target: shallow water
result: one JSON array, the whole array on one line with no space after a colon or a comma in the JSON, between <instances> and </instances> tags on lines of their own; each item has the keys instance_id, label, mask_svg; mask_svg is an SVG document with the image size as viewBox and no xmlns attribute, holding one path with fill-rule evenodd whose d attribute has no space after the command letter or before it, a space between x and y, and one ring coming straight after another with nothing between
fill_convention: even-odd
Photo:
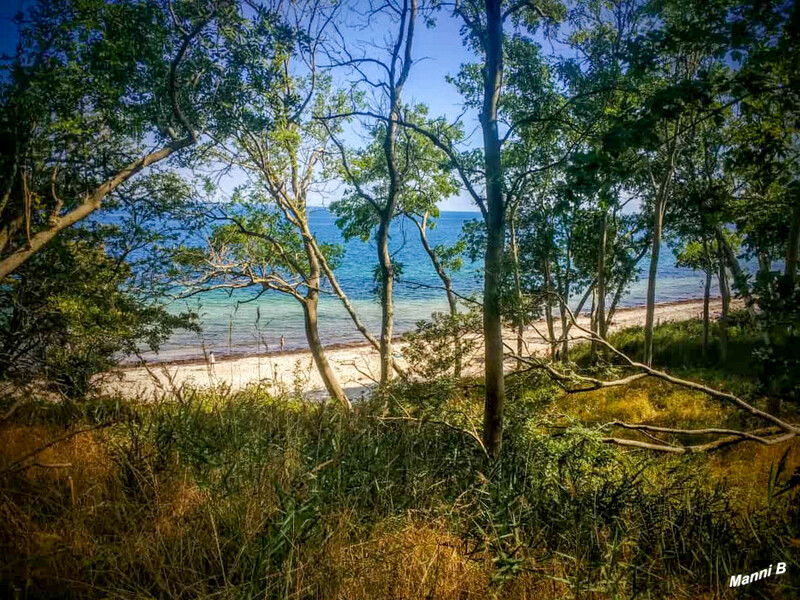
<instances>
[{"instance_id":1,"label":"shallow water","mask_svg":"<svg viewBox=\"0 0 800 600\"><path fill-rule=\"evenodd\" d=\"M220 290L194 297L188 305L199 311L203 325L203 333L177 331L163 346L158 356L148 355L150 359L167 360L201 357L203 343L218 356L234 353L248 353L278 350L280 337L284 337L286 350L306 347L301 307L296 300L280 293L267 292L255 301L242 303L254 297L256 291L238 290L231 295ZM427 255L419 242L417 228L409 221L397 220L393 225L390 247L396 259L403 264L402 280L424 284L434 289L398 282L395 292L395 330L398 334L413 329L418 320L429 318L432 312L448 310L445 294ZM344 242L331 214L323 209L314 209L310 218L312 229L321 242L342 243L345 249L344 258L336 273L340 283L357 309L362 319L377 336L380 323L380 305L374 292L373 271L377 262L375 243L356 240ZM660 255L658 275L657 302L667 302L702 297L704 274L675 266L673 251L665 246ZM337 297L325 294L320 300L319 311L320 333L325 345L363 341ZM431 245L455 243L466 220L480 218L480 214L471 212L443 212L435 228L428 233ZM481 290L481 264L466 261L461 271L452 276L458 294L468 296ZM622 306L643 305L646 297L646 281L640 277L621 302ZM185 310L187 302L175 302L170 309L177 311ZM640 265L640 271L645 271L650 261L646 256Z\"/></svg>"}]
</instances>

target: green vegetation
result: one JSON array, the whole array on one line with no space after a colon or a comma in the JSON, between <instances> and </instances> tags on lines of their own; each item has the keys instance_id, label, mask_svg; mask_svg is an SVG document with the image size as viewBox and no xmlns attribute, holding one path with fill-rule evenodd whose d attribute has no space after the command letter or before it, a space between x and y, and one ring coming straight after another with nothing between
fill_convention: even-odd
<instances>
[{"instance_id":1,"label":"green vegetation","mask_svg":"<svg viewBox=\"0 0 800 600\"><path fill-rule=\"evenodd\" d=\"M791 598L800 590L800 518L796 469L800 468L800 446L731 448L713 456L654 457L602 443L598 425L618 417L664 426L742 425L741 416L696 393L649 381L581 396L566 394L546 378L533 373L509 379L509 424L502 458L488 462L474 434L481 411L481 387L473 384L398 384L347 414L332 404L311 403L289 397L275 398L256 386L240 392L185 390L154 405L103 398L82 404L27 404L2 425L2 580L22 598L97 597L351 598L628 598L734 597L727 585L728 576L784 560L788 574L739 593L746 597ZM685 366L684 360L700 322L656 328L657 363L712 381L727 380L731 373L713 364ZM65 430L76 435L19 464L13 461L34 447L63 436ZM620 346L643 344L641 330L611 337ZM749 339L733 333L730 354L745 353ZM745 371L731 387L740 389L754 383ZM34 463L71 463L69 468L38 468Z\"/></svg>"},{"instance_id":2,"label":"green vegetation","mask_svg":"<svg viewBox=\"0 0 800 600\"><path fill-rule=\"evenodd\" d=\"M19 4L16 53L0 59L0 423L0 592L18 598L608 598L797 597L800 587L800 351L800 89L798 3L767 0L385 0L42 0ZM97 384L122 357L157 349L176 328L197 328L196 314L167 312L168 301L222 289L284 294L299 302L310 353L331 404L261 387L193 389L174 385L153 402L104 396ZM394 347L394 285L409 282L389 246L394 224L411 220L450 306L408 334L402 359ZM352 404L327 356L319 330L319 297L332 292L379 357L380 376L369 400ZM344 250L317 240L308 208L327 200L344 237L374 241L381 323L378 337L365 326L335 274ZM706 273L703 320L656 327L658 264L665 241L680 265ZM413 91L421 26L435 30L446 17L458 22L457 34L438 45L464 44L458 71ZM482 214L450 248L428 243L442 203L456 194L470 199ZM645 258L649 263L644 328L611 333L614 316ZM481 297L462 298L452 284L464 254L483 263ZM464 110L437 116L415 96L435 93L436 84L455 86ZM731 591L727 577L786 562L782 576ZM543 353L528 352L524 334L542 316ZM710 309L714 278L722 301L718 320Z\"/></svg>"}]
</instances>

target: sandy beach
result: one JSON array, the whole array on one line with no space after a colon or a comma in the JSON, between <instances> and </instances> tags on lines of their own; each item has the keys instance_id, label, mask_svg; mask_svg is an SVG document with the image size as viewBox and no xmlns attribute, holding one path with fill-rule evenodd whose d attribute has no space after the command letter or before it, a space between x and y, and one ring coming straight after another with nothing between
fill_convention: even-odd
<instances>
[{"instance_id":1,"label":"sandy beach","mask_svg":"<svg viewBox=\"0 0 800 600\"><path fill-rule=\"evenodd\" d=\"M106 391L119 393L127 397L149 397L169 392L173 387L187 385L197 387L222 384L238 389L260 381L276 389L299 392L312 397L325 397L324 387L308 350L250 356L218 358L212 369L205 361L181 361L120 368L109 374L104 385ZM325 352L341 384L349 397L356 398L368 393L379 377L378 353L370 344L329 347ZM702 300L689 300L656 305L656 323L685 320L702 316ZM616 310L611 331L645 324L645 307L633 307ZM525 333L525 342L530 354L545 352L549 346L537 332L545 333L546 326L543 320L533 324ZM483 364L478 355L465 365L465 375L478 374ZM712 317L721 311L721 300L711 300ZM505 340L513 344L515 339L514 334L508 331ZM397 354L402 357L403 343L398 343L395 348ZM588 317L580 316L579 322L588 328ZM508 360L509 368L513 368L513 360Z\"/></svg>"}]
</instances>

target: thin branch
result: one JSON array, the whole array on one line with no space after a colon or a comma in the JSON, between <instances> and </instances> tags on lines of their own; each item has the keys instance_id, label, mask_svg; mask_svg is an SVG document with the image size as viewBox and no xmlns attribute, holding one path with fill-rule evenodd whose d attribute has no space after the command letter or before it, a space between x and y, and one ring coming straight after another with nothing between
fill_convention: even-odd
<instances>
[{"instance_id":1,"label":"thin branch","mask_svg":"<svg viewBox=\"0 0 800 600\"><path fill-rule=\"evenodd\" d=\"M107 422L98 424L93 426L80 429L74 431L63 435L47 443L24 455L4 468L0 470L0 473L11 473L21 471L33 465L24 465L25 462L51 447L57 444L70 439L78 435L111 426L115 422Z\"/></svg>"},{"instance_id":2,"label":"thin branch","mask_svg":"<svg viewBox=\"0 0 800 600\"><path fill-rule=\"evenodd\" d=\"M436 424L453 430L463 434L473 439L479 446L488 459L489 455L483 442L477 434L444 421L427 419L420 419L412 417L404 417L400 416L396 417L384 417L376 416L375 419L382 421L394 421L415 422L421 424Z\"/></svg>"}]
</instances>

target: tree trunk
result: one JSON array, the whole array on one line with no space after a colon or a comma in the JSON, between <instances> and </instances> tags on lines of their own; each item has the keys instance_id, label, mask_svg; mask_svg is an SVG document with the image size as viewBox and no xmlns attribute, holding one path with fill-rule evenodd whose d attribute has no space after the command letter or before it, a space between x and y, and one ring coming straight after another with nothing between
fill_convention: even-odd
<instances>
[{"instance_id":1,"label":"tree trunk","mask_svg":"<svg viewBox=\"0 0 800 600\"><path fill-rule=\"evenodd\" d=\"M546 257L544 263L544 271L546 298L545 303L545 315L548 331L548 335L550 339L550 360L555 361L557 350L557 342L555 333L551 291L552 291L552 281L549 257Z\"/></svg>"},{"instance_id":2,"label":"tree trunk","mask_svg":"<svg viewBox=\"0 0 800 600\"><path fill-rule=\"evenodd\" d=\"M381 276L381 296L382 314L380 348L380 385L385 385L392 379L392 345L393 323L393 293L394 273L388 246L388 232L389 226L388 219L383 217L378 229L377 239Z\"/></svg>"},{"instance_id":3,"label":"tree trunk","mask_svg":"<svg viewBox=\"0 0 800 600\"><path fill-rule=\"evenodd\" d=\"M303 302L306 337L314 361L323 382L330 397L340 403L345 410L350 411L353 407L342 389L327 359L318 331L318 295L314 293Z\"/></svg>"},{"instance_id":4,"label":"tree trunk","mask_svg":"<svg viewBox=\"0 0 800 600\"><path fill-rule=\"evenodd\" d=\"M703 332L702 353L703 359L707 358L708 352L710 329L710 295L713 272L713 266L707 242L704 238L703 242L704 252L706 259L706 275L704 292L703 313Z\"/></svg>"},{"instance_id":5,"label":"tree trunk","mask_svg":"<svg viewBox=\"0 0 800 600\"><path fill-rule=\"evenodd\" d=\"M571 289L571 250L568 245L566 255L566 261L563 290L562 295L562 301L559 306L560 310L561 324L562 347L561 352L561 361L566 365L569 361L569 340L568 338L569 324L567 312L567 304L569 300Z\"/></svg>"},{"instance_id":6,"label":"tree trunk","mask_svg":"<svg viewBox=\"0 0 800 600\"><path fill-rule=\"evenodd\" d=\"M426 234L428 214L426 211L419 222L415 218L410 217L417 227L420 234L420 239L423 247L428 255L437 274L442 282L445 289L448 301L450 314L454 325L457 325L458 307L457 302L457 298L453 289L451 278L448 276L440 260L433 248L431 247ZM454 376L457 380L461 376L462 364L462 356L461 349L460 332L456 329L454 332Z\"/></svg>"},{"instance_id":7,"label":"tree trunk","mask_svg":"<svg viewBox=\"0 0 800 600\"><path fill-rule=\"evenodd\" d=\"M524 328L525 324L524 307L524 299L522 291L518 249L516 231L516 204L510 212L510 248L513 264L513 268L516 302L516 351L518 356L522 357L524 346ZM521 369L525 366L520 358L517 363L517 368Z\"/></svg>"},{"instance_id":8,"label":"tree trunk","mask_svg":"<svg viewBox=\"0 0 800 600\"><path fill-rule=\"evenodd\" d=\"M596 286L592 290L592 302L590 312L590 331L596 334L597 332L597 290ZM597 359L597 345L593 339L590 348L590 362L595 363Z\"/></svg>"},{"instance_id":9,"label":"tree trunk","mask_svg":"<svg viewBox=\"0 0 800 600\"><path fill-rule=\"evenodd\" d=\"M600 240L598 248L597 269L597 297L596 310L594 322L593 332L602 338L606 338L606 312L605 308L606 290L606 253L608 222L608 218L607 211L603 211L601 221ZM592 349L591 351L592 361L597 360L597 354L598 342L592 339Z\"/></svg>"},{"instance_id":10,"label":"tree trunk","mask_svg":"<svg viewBox=\"0 0 800 600\"><path fill-rule=\"evenodd\" d=\"M453 322L454 330L454 378L461 378L462 364L461 337L461 333L458 329L458 308L456 296L452 289L452 284L449 278L445 275L447 295L451 317Z\"/></svg>"},{"instance_id":11,"label":"tree trunk","mask_svg":"<svg viewBox=\"0 0 800 600\"><path fill-rule=\"evenodd\" d=\"M702 354L703 358L707 358L709 341L710 325L710 292L712 280L712 272L710 268L706 273L703 308L703 331Z\"/></svg>"},{"instance_id":12,"label":"tree trunk","mask_svg":"<svg viewBox=\"0 0 800 600\"><path fill-rule=\"evenodd\" d=\"M121 185L149 166L164 160L176 152L193 144L195 139L192 135L182 140L171 142L158 150L148 154L124 167L113 176L100 185L78 205L64 216L54 215L51 224L45 229L32 236L26 246L16 250L0 261L0 282L18 268L48 243L61 231L86 218L100 208L105 198Z\"/></svg>"},{"instance_id":13,"label":"tree trunk","mask_svg":"<svg viewBox=\"0 0 800 600\"><path fill-rule=\"evenodd\" d=\"M759 267L759 274L769 274L772 268L771 261L769 257L768 253L759 248L757 252L758 263Z\"/></svg>"},{"instance_id":14,"label":"tree trunk","mask_svg":"<svg viewBox=\"0 0 800 600\"><path fill-rule=\"evenodd\" d=\"M657 279L657 271L661 245L665 198L660 194L654 210L652 243L651 248L651 258L649 270L646 306L646 315L644 349L643 361L648 367L652 367L653 353L653 338L655 303L655 299Z\"/></svg>"},{"instance_id":15,"label":"tree trunk","mask_svg":"<svg viewBox=\"0 0 800 600\"><path fill-rule=\"evenodd\" d=\"M718 258L719 264L718 271L720 291L722 299L722 312L719 323L720 329L720 360L723 364L727 361L728 349L728 318L730 299L730 289L727 278L726 257L725 244L721 234L718 231L718 242L719 254Z\"/></svg>"},{"instance_id":16,"label":"tree trunk","mask_svg":"<svg viewBox=\"0 0 800 600\"><path fill-rule=\"evenodd\" d=\"M500 290L503 278L503 255L505 231L505 211L502 182L501 146L497 121L497 114L502 78L502 44L503 38L501 0L485 0L486 17L483 104L480 117L483 137L486 190L486 210L487 240L485 256L484 319L485 357L485 399L483 433L484 444L490 457L497 458L502 448L503 418L505 399L504 376L504 349L502 335L501 304Z\"/></svg>"},{"instance_id":17,"label":"tree trunk","mask_svg":"<svg viewBox=\"0 0 800 600\"><path fill-rule=\"evenodd\" d=\"M798 254L800 250L799 246L800 242L800 203L797 203L792 212L789 235L786 252L785 269L784 276L789 294L793 291L796 280L797 274Z\"/></svg>"},{"instance_id":18,"label":"tree trunk","mask_svg":"<svg viewBox=\"0 0 800 600\"><path fill-rule=\"evenodd\" d=\"M380 342L367 328L361 320L355 308L344 291L339 284L334 272L333 271L314 240L313 243L314 251L319 261L320 265L334 292L340 300L348 313L357 329L372 346L376 350L380 352ZM407 373L392 357L392 367L404 380L408 377Z\"/></svg>"},{"instance_id":19,"label":"tree trunk","mask_svg":"<svg viewBox=\"0 0 800 600\"><path fill-rule=\"evenodd\" d=\"M602 217L600 247L599 246L598 264L598 332L601 337L605 338L607 334L606 319L606 294L607 296L606 273L607 243L608 231L608 214L604 211Z\"/></svg>"},{"instance_id":20,"label":"tree trunk","mask_svg":"<svg viewBox=\"0 0 800 600\"><path fill-rule=\"evenodd\" d=\"M731 268L733 275L734 288L745 298L749 298L749 290L747 284L747 277L741 267L733 249L724 233L723 224L720 222L715 225L715 231L721 251L720 260Z\"/></svg>"},{"instance_id":21,"label":"tree trunk","mask_svg":"<svg viewBox=\"0 0 800 600\"><path fill-rule=\"evenodd\" d=\"M319 259L315 250L315 243L306 220L301 219L301 232L305 252L309 267L307 283L307 290L303 303L305 332L310 351L321 378L331 398L340 403L346 411L350 411L352 407L350 402L340 385L327 359L323 345L319 335L318 322L318 302L321 279L321 268Z\"/></svg>"}]
</instances>

